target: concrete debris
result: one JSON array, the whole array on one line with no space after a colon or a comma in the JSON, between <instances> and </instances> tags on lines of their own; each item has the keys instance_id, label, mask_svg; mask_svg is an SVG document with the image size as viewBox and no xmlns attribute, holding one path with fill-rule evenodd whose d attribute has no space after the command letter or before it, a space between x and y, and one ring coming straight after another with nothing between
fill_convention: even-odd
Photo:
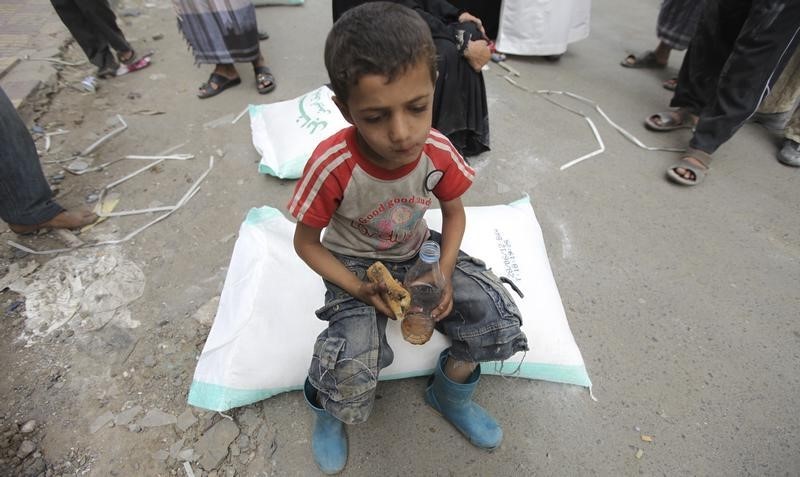
<instances>
[{"instance_id":1,"label":"concrete debris","mask_svg":"<svg viewBox=\"0 0 800 477\"><path fill-rule=\"evenodd\" d=\"M185 449L181 450L178 454L178 458L179 460L188 461L192 461L194 458L194 449L190 448L189 449Z\"/></svg>"},{"instance_id":2,"label":"concrete debris","mask_svg":"<svg viewBox=\"0 0 800 477\"><path fill-rule=\"evenodd\" d=\"M35 431L37 422L34 420L30 420L26 422L25 422L19 431L23 434L28 434L33 432Z\"/></svg>"},{"instance_id":3,"label":"concrete debris","mask_svg":"<svg viewBox=\"0 0 800 477\"><path fill-rule=\"evenodd\" d=\"M206 470L211 470L216 468L228 454L228 447L238 436L240 432L239 427L232 421L224 419L218 422L205 433L197 442L195 446L195 452L200 455L198 462L201 467Z\"/></svg>"},{"instance_id":4,"label":"concrete debris","mask_svg":"<svg viewBox=\"0 0 800 477\"><path fill-rule=\"evenodd\" d=\"M20 445L16 455L19 459L23 459L33 452L36 448L35 444L29 440L24 440Z\"/></svg>"},{"instance_id":5,"label":"concrete debris","mask_svg":"<svg viewBox=\"0 0 800 477\"><path fill-rule=\"evenodd\" d=\"M112 249L107 249L102 252L98 250L57 257L49 261L32 275L31 283L26 285L16 281L10 288L26 297L26 317L24 337L31 344L34 338L46 336L81 314L92 318L86 321L90 329L96 329L111 320L123 327L131 327L130 313L124 313L127 304L139 298L144 292L145 278L141 269L133 262L124 258L122 254Z\"/></svg>"},{"instance_id":6,"label":"concrete debris","mask_svg":"<svg viewBox=\"0 0 800 477\"><path fill-rule=\"evenodd\" d=\"M192 413L191 409L187 408L184 412L179 415L177 419L176 426L180 431L184 432L197 422L198 420Z\"/></svg>"},{"instance_id":7,"label":"concrete debris","mask_svg":"<svg viewBox=\"0 0 800 477\"><path fill-rule=\"evenodd\" d=\"M128 430L131 432L138 433L142 431L142 427L138 424L137 423L133 423L133 424L128 425Z\"/></svg>"},{"instance_id":8,"label":"concrete debris","mask_svg":"<svg viewBox=\"0 0 800 477\"><path fill-rule=\"evenodd\" d=\"M157 409L149 410L139 423L143 427L158 427L177 423L176 422L176 417L173 415Z\"/></svg>"},{"instance_id":9,"label":"concrete debris","mask_svg":"<svg viewBox=\"0 0 800 477\"><path fill-rule=\"evenodd\" d=\"M220 297L216 296L199 308L192 317L196 321L206 326L211 326L214 320L219 304Z\"/></svg>"},{"instance_id":10,"label":"concrete debris","mask_svg":"<svg viewBox=\"0 0 800 477\"><path fill-rule=\"evenodd\" d=\"M125 426L131 423L142 410L142 407L138 405L132 407L121 412L115 416L114 421L115 425Z\"/></svg>"},{"instance_id":11,"label":"concrete debris","mask_svg":"<svg viewBox=\"0 0 800 477\"><path fill-rule=\"evenodd\" d=\"M181 438L181 439L173 444L169 447L169 453L170 457L174 458L178 458L179 452L182 450L185 439L186 438Z\"/></svg>"},{"instance_id":12,"label":"concrete debris","mask_svg":"<svg viewBox=\"0 0 800 477\"><path fill-rule=\"evenodd\" d=\"M158 450L152 454L153 459L159 462L163 462L166 461L169 456L168 452L164 450Z\"/></svg>"},{"instance_id":13,"label":"concrete debris","mask_svg":"<svg viewBox=\"0 0 800 477\"><path fill-rule=\"evenodd\" d=\"M95 419L90 426L89 430L92 435L113 421L114 415L111 411L107 411Z\"/></svg>"},{"instance_id":14,"label":"concrete debris","mask_svg":"<svg viewBox=\"0 0 800 477\"><path fill-rule=\"evenodd\" d=\"M151 368L155 366L156 362L155 358L151 355L144 356L143 363L146 367Z\"/></svg>"},{"instance_id":15,"label":"concrete debris","mask_svg":"<svg viewBox=\"0 0 800 477\"><path fill-rule=\"evenodd\" d=\"M25 285L14 285L16 281L31 274L40 266L36 261L30 261L23 267L21 269L18 263L11 263L6 274L0 280L0 292L7 288L17 289L23 287Z\"/></svg>"}]
</instances>

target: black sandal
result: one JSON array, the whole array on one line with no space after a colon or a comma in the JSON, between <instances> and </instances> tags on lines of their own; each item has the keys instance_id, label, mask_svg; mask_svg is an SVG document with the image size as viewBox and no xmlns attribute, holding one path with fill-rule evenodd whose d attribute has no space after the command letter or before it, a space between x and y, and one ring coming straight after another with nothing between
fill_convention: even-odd
<instances>
[{"instance_id":1,"label":"black sandal","mask_svg":"<svg viewBox=\"0 0 800 477\"><path fill-rule=\"evenodd\" d=\"M229 78L212 72L207 82L202 84L198 93L198 98L203 99L217 95L226 89L240 84L241 80L238 76L235 78ZM212 84L217 86L215 88Z\"/></svg>"},{"instance_id":2,"label":"black sandal","mask_svg":"<svg viewBox=\"0 0 800 477\"><path fill-rule=\"evenodd\" d=\"M131 49L130 51L129 49L130 55L127 60L123 60L122 58L122 54L121 53L117 53L117 58L120 63L124 65L129 65L133 63L137 60L137 56L135 50Z\"/></svg>"},{"instance_id":3,"label":"black sandal","mask_svg":"<svg viewBox=\"0 0 800 477\"><path fill-rule=\"evenodd\" d=\"M277 86L274 75L271 72L270 68L263 66L258 67L254 67L254 72L256 76L256 86L259 94L266 94L274 90ZM265 82L267 86L262 86Z\"/></svg>"}]
</instances>

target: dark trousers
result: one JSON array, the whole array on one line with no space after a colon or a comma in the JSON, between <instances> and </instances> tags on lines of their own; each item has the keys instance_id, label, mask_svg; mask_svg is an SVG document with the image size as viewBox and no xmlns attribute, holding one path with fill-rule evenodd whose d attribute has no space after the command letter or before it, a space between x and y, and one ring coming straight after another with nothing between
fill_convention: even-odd
<instances>
[{"instance_id":1,"label":"dark trousers","mask_svg":"<svg viewBox=\"0 0 800 477\"><path fill-rule=\"evenodd\" d=\"M685 108L700 116L689 146L710 154L730 138L756 110L778 78L800 40L800 0L709 0L694 37L683 60L671 106Z\"/></svg>"},{"instance_id":2,"label":"dark trousers","mask_svg":"<svg viewBox=\"0 0 800 477\"><path fill-rule=\"evenodd\" d=\"M35 146L30 134L4 91L0 87L0 218L7 223L18 225L34 225L48 221L65 210L52 200L52 192L44 176Z\"/></svg>"},{"instance_id":3,"label":"dark trousers","mask_svg":"<svg viewBox=\"0 0 800 477\"><path fill-rule=\"evenodd\" d=\"M110 50L111 47L118 52L130 51L131 47L116 23L116 17L107 0L51 0L51 3L64 24L85 53L91 63L99 68L112 67L117 62Z\"/></svg>"}]
</instances>

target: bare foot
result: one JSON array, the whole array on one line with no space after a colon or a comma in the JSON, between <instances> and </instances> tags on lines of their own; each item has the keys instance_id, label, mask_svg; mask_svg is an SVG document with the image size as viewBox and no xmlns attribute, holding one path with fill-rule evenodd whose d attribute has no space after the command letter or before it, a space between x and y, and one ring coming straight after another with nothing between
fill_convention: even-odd
<instances>
[{"instance_id":1,"label":"bare foot","mask_svg":"<svg viewBox=\"0 0 800 477\"><path fill-rule=\"evenodd\" d=\"M680 167L676 167L672 169L679 175L685 179L691 181L696 181L697 179L695 173L688 169ZM683 158L683 159L703 171L707 171L708 167L699 160L691 156L687 156Z\"/></svg>"},{"instance_id":2,"label":"bare foot","mask_svg":"<svg viewBox=\"0 0 800 477\"><path fill-rule=\"evenodd\" d=\"M92 212L85 209L79 209L77 210L67 210L60 213L48 221L40 224L32 225L23 225L9 224L9 228L14 232L18 234L25 234L32 233L44 228L57 229L76 229L89 224L95 221L98 217Z\"/></svg>"}]
</instances>

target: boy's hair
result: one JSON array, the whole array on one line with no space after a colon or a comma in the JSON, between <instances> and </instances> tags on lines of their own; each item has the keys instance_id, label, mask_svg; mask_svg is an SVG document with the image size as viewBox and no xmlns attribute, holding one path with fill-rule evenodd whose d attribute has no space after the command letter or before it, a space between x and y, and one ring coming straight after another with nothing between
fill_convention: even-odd
<instances>
[{"instance_id":1,"label":"boy's hair","mask_svg":"<svg viewBox=\"0 0 800 477\"><path fill-rule=\"evenodd\" d=\"M356 85L361 77L368 74L385 75L390 83L399 74L421 61L425 61L430 70L431 80L435 85L436 77L436 51L429 27L418 13L411 9L401 5L383 1L366 3L347 11L336 21L327 37L324 56L325 64L335 95L343 102L347 101L351 87Z\"/></svg>"}]
</instances>

